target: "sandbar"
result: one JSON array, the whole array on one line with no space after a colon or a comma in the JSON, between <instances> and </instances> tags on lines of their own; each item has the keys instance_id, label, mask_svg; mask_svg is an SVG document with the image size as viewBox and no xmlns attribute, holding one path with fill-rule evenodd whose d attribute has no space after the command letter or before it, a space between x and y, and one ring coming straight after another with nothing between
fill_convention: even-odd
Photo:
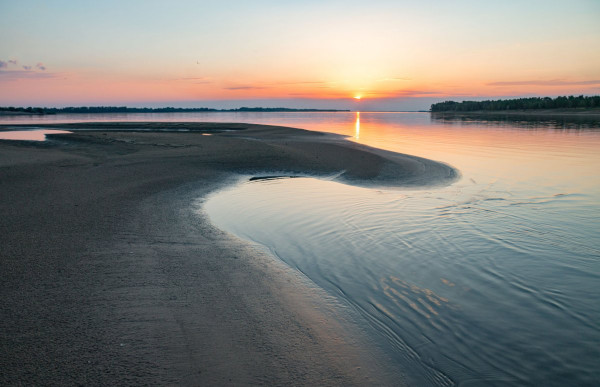
<instances>
[{"instance_id":1,"label":"sandbar","mask_svg":"<svg viewBox=\"0 0 600 387\"><path fill-rule=\"evenodd\" d=\"M400 385L410 382L391 360L361 335L360 329L320 289L261 249L213 227L207 216L192 210L207 195L236 182L243 176L277 175L335 176L342 182L366 186L411 187L448 184L456 180L458 172L447 164L366 147L338 136L292 128L234 123L130 123L39 124L35 128L74 130L71 134L50 135L48 142L0 141L0 311L0 385L174 385ZM5 125L4 129L22 130L28 125Z\"/></svg>"}]
</instances>

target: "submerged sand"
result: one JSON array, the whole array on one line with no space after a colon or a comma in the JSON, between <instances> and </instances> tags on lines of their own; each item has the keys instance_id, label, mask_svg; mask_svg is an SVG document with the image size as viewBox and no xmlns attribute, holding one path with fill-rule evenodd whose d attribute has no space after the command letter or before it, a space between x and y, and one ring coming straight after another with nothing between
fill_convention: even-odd
<instances>
[{"instance_id":1,"label":"submerged sand","mask_svg":"<svg viewBox=\"0 0 600 387\"><path fill-rule=\"evenodd\" d=\"M362 336L345 313L297 273L255 247L213 227L207 217L191 211L198 199L248 175L275 174L336 175L342 181L368 186L414 186L448 184L457 178L457 172L446 164L369 148L332 135L280 127L240 124L162 123L47 124L45 128L86 129L72 134L52 135L48 142L0 141L0 311L0 385L76 384L95 385L136 384L233 385L397 385L406 382L401 371Z\"/></svg>"}]
</instances>

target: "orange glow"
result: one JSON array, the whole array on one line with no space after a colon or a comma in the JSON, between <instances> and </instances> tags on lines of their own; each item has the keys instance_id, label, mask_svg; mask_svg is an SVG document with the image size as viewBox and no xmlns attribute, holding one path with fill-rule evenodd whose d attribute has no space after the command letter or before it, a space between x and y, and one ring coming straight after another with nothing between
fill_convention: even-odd
<instances>
[{"instance_id":1,"label":"orange glow","mask_svg":"<svg viewBox=\"0 0 600 387\"><path fill-rule=\"evenodd\" d=\"M524 77L513 80L509 77L495 78L456 76L453 83L449 79L411 80L397 80L390 78L369 79L353 81L315 77L316 81L263 76L259 78L249 76L237 78L221 77L212 74L206 77L196 77L191 73L157 79L151 77L98 74L94 73L86 74L65 71L45 78L2 78L1 87L4 92L0 98L0 105L9 105L15 101L28 101L33 105L38 104L42 105L49 101L53 103L91 104L140 102L156 100L160 101L229 100L272 98L344 99L358 103L364 99L376 104L378 100L394 98L426 97L433 98L458 98L469 99L469 95L483 95L492 98L496 96L529 94L552 95L565 95L573 92L574 87L579 93L592 92L599 84L579 79L557 79L531 81ZM359 95L353 92L358 87L363 89Z\"/></svg>"},{"instance_id":2,"label":"orange glow","mask_svg":"<svg viewBox=\"0 0 600 387\"><path fill-rule=\"evenodd\" d=\"M0 105L18 104L20 100L32 105L51 103L85 105L154 101L185 101L263 99L289 99L342 100L368 103L373 106L386 99L429 98L468 99L472 96L500 97L508 95L567 95L575 92L592 94L600 86L600 82L580 77L573 78L532 74L505 74L501 77L472 69L473 63L462 63L471 71L459 72L458 65L448 68L446 74L432 72L425 74L416 70L408 71L405 79L388 70L372 74L329 74L325 71L312 73L304 77L287 78L286 74L267 73L220 74L216 72L200 72L189 69L171 69L170 75L138 74L89 71L85 72L75 69L52 73L18 71L8 72L0 81L0 87L4 92L0 97Z\"/></svg>"},{"instance_id":3,"label":"orange glow","mask_svg":"<svg viewBox=\"0 0 600 387\"><path fill-rule=\"evenodd\" d=\"M352 110L359 102L362 109L376 109L383 103L401 109L411 97L423 99L423 109L433 100L595 94L600 91L600 52L591 48L599 46L597 10L590 2L589 8L563 4L555 7L483 5L469 8L469 13L458 7L448 7L449 17L443 11L432 14L424 6L407 7L401 2L386 2L385 7L363 3L336 8L327 2L283 2L277 7L242 3L231 10L226 5L166 7L162 2L148 2L148 6L127 8L136 23L120 23L120 28L111 28L115 22L107 2L93 2L47 18L43 12L29 12L25 2L12 2L0 15L2 31L15 39L3 39L0 61L0 106L73 104L84 105L182 101L201 106L205 101L286 100L293 104L302 99L314 99L314 108L329 103ZM32 26L47 26L47 33L36 35L34 39L13 32L23 30L25 21ZM74 20L86 27L86 34L69 34ZM209 24L197 23L192 8L205 13ZM505 21L516 11L520 12L513 28L507 28ZM528 19L528 12L546 16ZM555 28L555 20L561 20L562 29ZM157 34L157 23L167 27ZM60 49L53 49L65 37Z\"/></svg>"}]
</instances>

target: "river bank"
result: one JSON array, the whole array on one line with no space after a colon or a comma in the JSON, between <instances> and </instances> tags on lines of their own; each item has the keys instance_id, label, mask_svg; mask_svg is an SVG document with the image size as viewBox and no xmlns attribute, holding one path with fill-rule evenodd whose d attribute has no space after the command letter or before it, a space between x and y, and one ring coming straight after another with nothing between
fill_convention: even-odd
<instances>
[{"instance_id":1,"label":"river bank","mask_svg":"<svg viewBox=\"0 0 600 387\"><path fill-rule=\"evenodd\" d=\"M484 110L470 111L446 111L432 112L432 115L481 116L483 117L488 116L500 116L504 115L511 116L571 116L575 117L579 116L588 117L586 116L593 117L600 116L600 108L565 108L563 109L522 109L506 110L488 111Z\"/></svg>"}]
</instances>

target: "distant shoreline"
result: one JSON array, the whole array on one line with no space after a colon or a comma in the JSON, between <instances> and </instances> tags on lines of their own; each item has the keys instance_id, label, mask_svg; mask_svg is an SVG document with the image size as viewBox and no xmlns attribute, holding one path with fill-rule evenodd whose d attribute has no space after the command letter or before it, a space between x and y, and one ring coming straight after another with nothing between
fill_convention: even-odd
<instances>
[{"instance_id":1,"label":"distant shoreline","mask_svg":"<svg viewBox=\"0 0 600 387\"><path fill-rule=\"evenodd\" d=\"M600 108L567 108L545 109L526 109L492 110L456 111L451 110L445 111L430 111L426 110L404 111L362 111L327 109L303 109L281 108L250 108L228 109L174 109L172 110L160 108L155 109L149 108L128 108L125 110L106 110L104 111L92 109L88 111L84 110L80 110L76 111L57 109L39 111L26 111L20 110L12 111L0 109L0 117L5 116L38 116L62 114L67 115L96 114L112 114L135 113L141 114L150 113L240 113L257 112L261 113L304 112L319 112L323 113L332 112L341 112L352 113L356 112L367 113L429 113L436 116L550 116L588 116L593 117L600 116Z\"/></svg>"},{"instance_id":2,"label":"distant shoreline","mask_svg":"<svg viewBox=\"0 0 600 387\"><path fill-rule=\"evenodd\" d=\"M569 114L578 113L595 114L594 112L600 112L600 96L586 96L582 95L576 96L573 95L569 96L559 96L555 98L547 97L532 97L481 101L465 100L461 102L451 101L446 101L432 104L430 108L431 112L481 113L502 114L527 114L531 111L538 115L557 114Z\"/></svg>"},{"instance_id":3,"label":"distant shoreline","mask_svg":"<svg viewBox=\"0 0 600 387\"><path fill-rule=\"evenodd\" d=\"M244 107L232 109L194 108L174 108L170 107L158 108L138 108L105 106L99 106L97 107L73 107L57 108L35 107L0 107L0 116L15 115L44 115L67 114L97 114L120 113L199 113L240 112L349 112L352 110L328 109L316 109L286 108L280 107L276 108L250 107Z\"/></svg>"},{"instance_id":4,"label":"distant shoreline","mask_svg":"<svg viewBox=\"0 0 600 387\"><path fill-rule=\"evenodd\" d=\"M12 116L31 115L45 115L42 113L31 112L11 111L1 111L0 109L0 116Z\"/></svg>"},{"instance_id":5,"label":"distant shoreline","mask_svg":"<svg viewBox=\"0 0 600 387\"><path fill-rule=\"evenodd\" d=\"M433 115L470 116L478 116L483 115L488 116L492 115L497 116L503 115L518 116L520 115L525 116L600 116L600 108L596 109L566 108L561 109L536 109L504 110L486 111L488 110L466 111L443 111L429 112Z\"/></svg>"}]
</instances>

